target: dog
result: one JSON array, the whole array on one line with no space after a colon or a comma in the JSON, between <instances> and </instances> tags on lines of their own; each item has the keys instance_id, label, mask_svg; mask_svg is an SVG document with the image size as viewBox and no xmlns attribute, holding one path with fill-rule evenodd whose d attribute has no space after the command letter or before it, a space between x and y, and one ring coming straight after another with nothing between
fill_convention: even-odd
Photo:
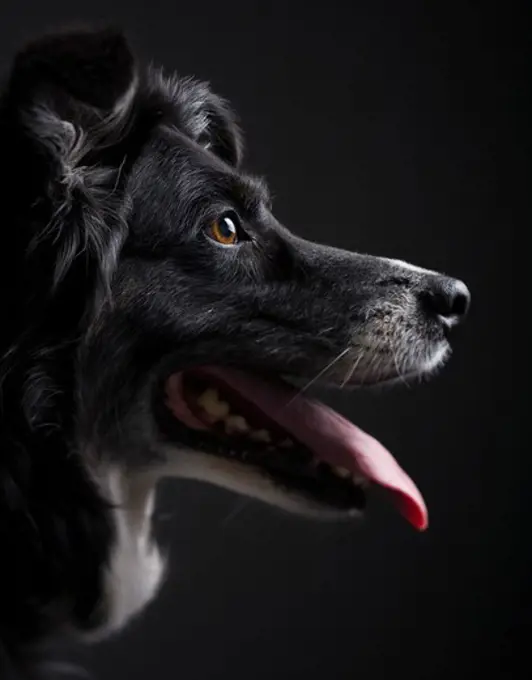
<instances>
[{"instance_id":1,"label":"dog","mask_svg":"<svg viewBox=\"0 0 532 680\"><path fill-rule=\"evenodd\" d=\"M124 34L113 29L85 29L48 35L25 45L15 57L0 100L0 130L3 154L2 203L0 378L0 511L3 576L0 593L0 662L29 678L35 649L52 635L72 631L82 639L98 639L120 629L157 595L167 564L152 536L151 520L157 483L163 477L193 478L216 484L303 516L346 521L362 514L369 482L388 487L402 513L420 530L427 527L427 511L418 488L379 442L318 401L306 398L306 385L315 382L345 388L432 375L450 356L449 332L467 313L471 295L462 281L397 260L349 252L300 239L275 219L266 182L244 171L242 135L232 108L204 83L138 63Z\"/></svg>"}]
</instances>

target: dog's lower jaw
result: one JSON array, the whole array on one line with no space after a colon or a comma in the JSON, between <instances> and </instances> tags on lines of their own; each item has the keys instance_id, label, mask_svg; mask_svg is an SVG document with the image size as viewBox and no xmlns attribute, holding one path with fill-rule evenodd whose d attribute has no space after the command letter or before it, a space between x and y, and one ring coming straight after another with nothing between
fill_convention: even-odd
<instances>
[{"instance_id":1,"label":"dog's lower jaw","mask_svg":"<svg viewBox=\"0 0 532 680\"><path fill-rule=\"evenodd\" d=\"M200 481L226 489L244 497L262 502L270 506L297 516L306 517L310 519L338 521L352 519L361 515L362 511L355 508L346 511L325 506L299 494L280 487L272 480L251 465L245 464L190 448L178 448L171 445L163 445L160 450L165 462L158 471L161 478L172 477Z\"/></svg>"},{"instance_id":2,"label":"dog's lower jaw","mask_svg":"<svg viewBox=\"0 0 532 680\"><path fill-rule=\"evenodd\" d=\"M279 489L265 478L240 464L198 451L165 445L160 450L161 460L148 470L142 470L103 463L96 475L101 493L112 505L112 520L115 537L103 575L101 603L96 618L99 623L91 630L82 634L86 642L97 642L121 630L144 609L158 594L165 577L167 564L152 534L153 512L158 481L171 477L204 481L266 503L293 514L321 520L348 520L361 515L361 511L343 512L325 508Z\"/></svg>"}]
</instances>

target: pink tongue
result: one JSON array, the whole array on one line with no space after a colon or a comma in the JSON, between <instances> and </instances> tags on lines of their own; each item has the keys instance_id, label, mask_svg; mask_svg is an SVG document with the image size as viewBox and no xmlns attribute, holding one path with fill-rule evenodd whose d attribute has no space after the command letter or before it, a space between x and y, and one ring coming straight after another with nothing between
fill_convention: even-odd
<instances>
[{"instance_id":1,"label":"pink tongue","mask_svg":"<svg viewBox=\"0 0 532 680\"><path fill-rule=\"evenodd\" d=\"M211 367L201 371L218 378L240 393L248 400L257 405L263 412L310 449L321 459L333 465L347 468L352 474L359 474L391 491L397 508L416 529L425 530L428 525L428 512L420 492L409 476L405 473L391 454L381 443L325 405L303 397L283 383L273 384L241 372Z\"/></svg>"}]
</instances>

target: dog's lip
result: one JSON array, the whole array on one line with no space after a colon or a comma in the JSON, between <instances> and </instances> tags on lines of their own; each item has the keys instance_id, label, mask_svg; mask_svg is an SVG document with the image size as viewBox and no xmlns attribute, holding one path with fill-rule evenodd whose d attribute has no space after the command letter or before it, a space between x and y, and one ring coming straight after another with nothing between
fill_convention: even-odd
<instances>
[{"instance_id":1,"label":"dog's lip","mask_svg":"<svg viewBox=\"0 0 532 680\"><path fill-rule=\"evenodd\" d=\"M428 527L428 513L422 496L415 484L381 443L331 409L318 402L308 399L285 383L257 377L239 370L208 366L198 369L199 373L226 384L252 402L298 441L312 451L319 459L332 465L345 468L357 477L361 476L386 488L391 492L401 513L420 531ZM179 373L170 377L167 383L167 392L170 408L176 407L182 419L182 391L179 387ZM192 419L186 424L195 429L205 429L204 424L198 424L191 413Z\"/></svg>"},{"instance_id":2,"label":"dog's lip","mask_svg":"<svg viewBox=\"0 0 532 680\"><path fill-rule=\"evenodd\" d=\"M296 505L315 511L320 518L348 519L359 516L366 506L365 480L360 476L355 479L317 459L309 448L290 438L290 434L268 417L245 398L217 380L200 376L198 370L189 368L167 377L163 384L162 399L155 402L157 420L163 440L174 446L177 442L189 449L219 457L236 464L235 475L237 481L240 474L239 466L244 465L268 480L279 490L296 500ZM212 412L205 410L199 399L208 390L218 392L222 401L230 405L229 415L242 417L248 428L248 434L227 432L225 420L218 417L212 420ZM269 440L257 439L251 433L257 434L260 428ZM203 479L200 470L198 479Z\"/></svg>"}]
</instances>

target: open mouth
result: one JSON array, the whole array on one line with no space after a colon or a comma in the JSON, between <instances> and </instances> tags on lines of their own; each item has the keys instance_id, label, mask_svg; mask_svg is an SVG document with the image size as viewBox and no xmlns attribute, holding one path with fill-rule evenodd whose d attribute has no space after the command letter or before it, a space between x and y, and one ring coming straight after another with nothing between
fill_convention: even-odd
<instances>
[{"instance_id":1,"label":"open mouth","mask_svg":"<svg viewBox=\"0 0 532 680\"><path fill-rule=\"evenodd\" d=\"M400 512L420 531L428 526L427 510L419 490L386 449L375 439L320 402L309 399L283 381L267 379L237 370L215 367L202 367L170 375L166 383L166 405L173 417L189 428L203 434L219 444L226 457L253 467L290 493L299 493L315 503L342 511L359 510L365 505L365 488L371 481L389 490Z\"/></svg>"}]
</instances>

